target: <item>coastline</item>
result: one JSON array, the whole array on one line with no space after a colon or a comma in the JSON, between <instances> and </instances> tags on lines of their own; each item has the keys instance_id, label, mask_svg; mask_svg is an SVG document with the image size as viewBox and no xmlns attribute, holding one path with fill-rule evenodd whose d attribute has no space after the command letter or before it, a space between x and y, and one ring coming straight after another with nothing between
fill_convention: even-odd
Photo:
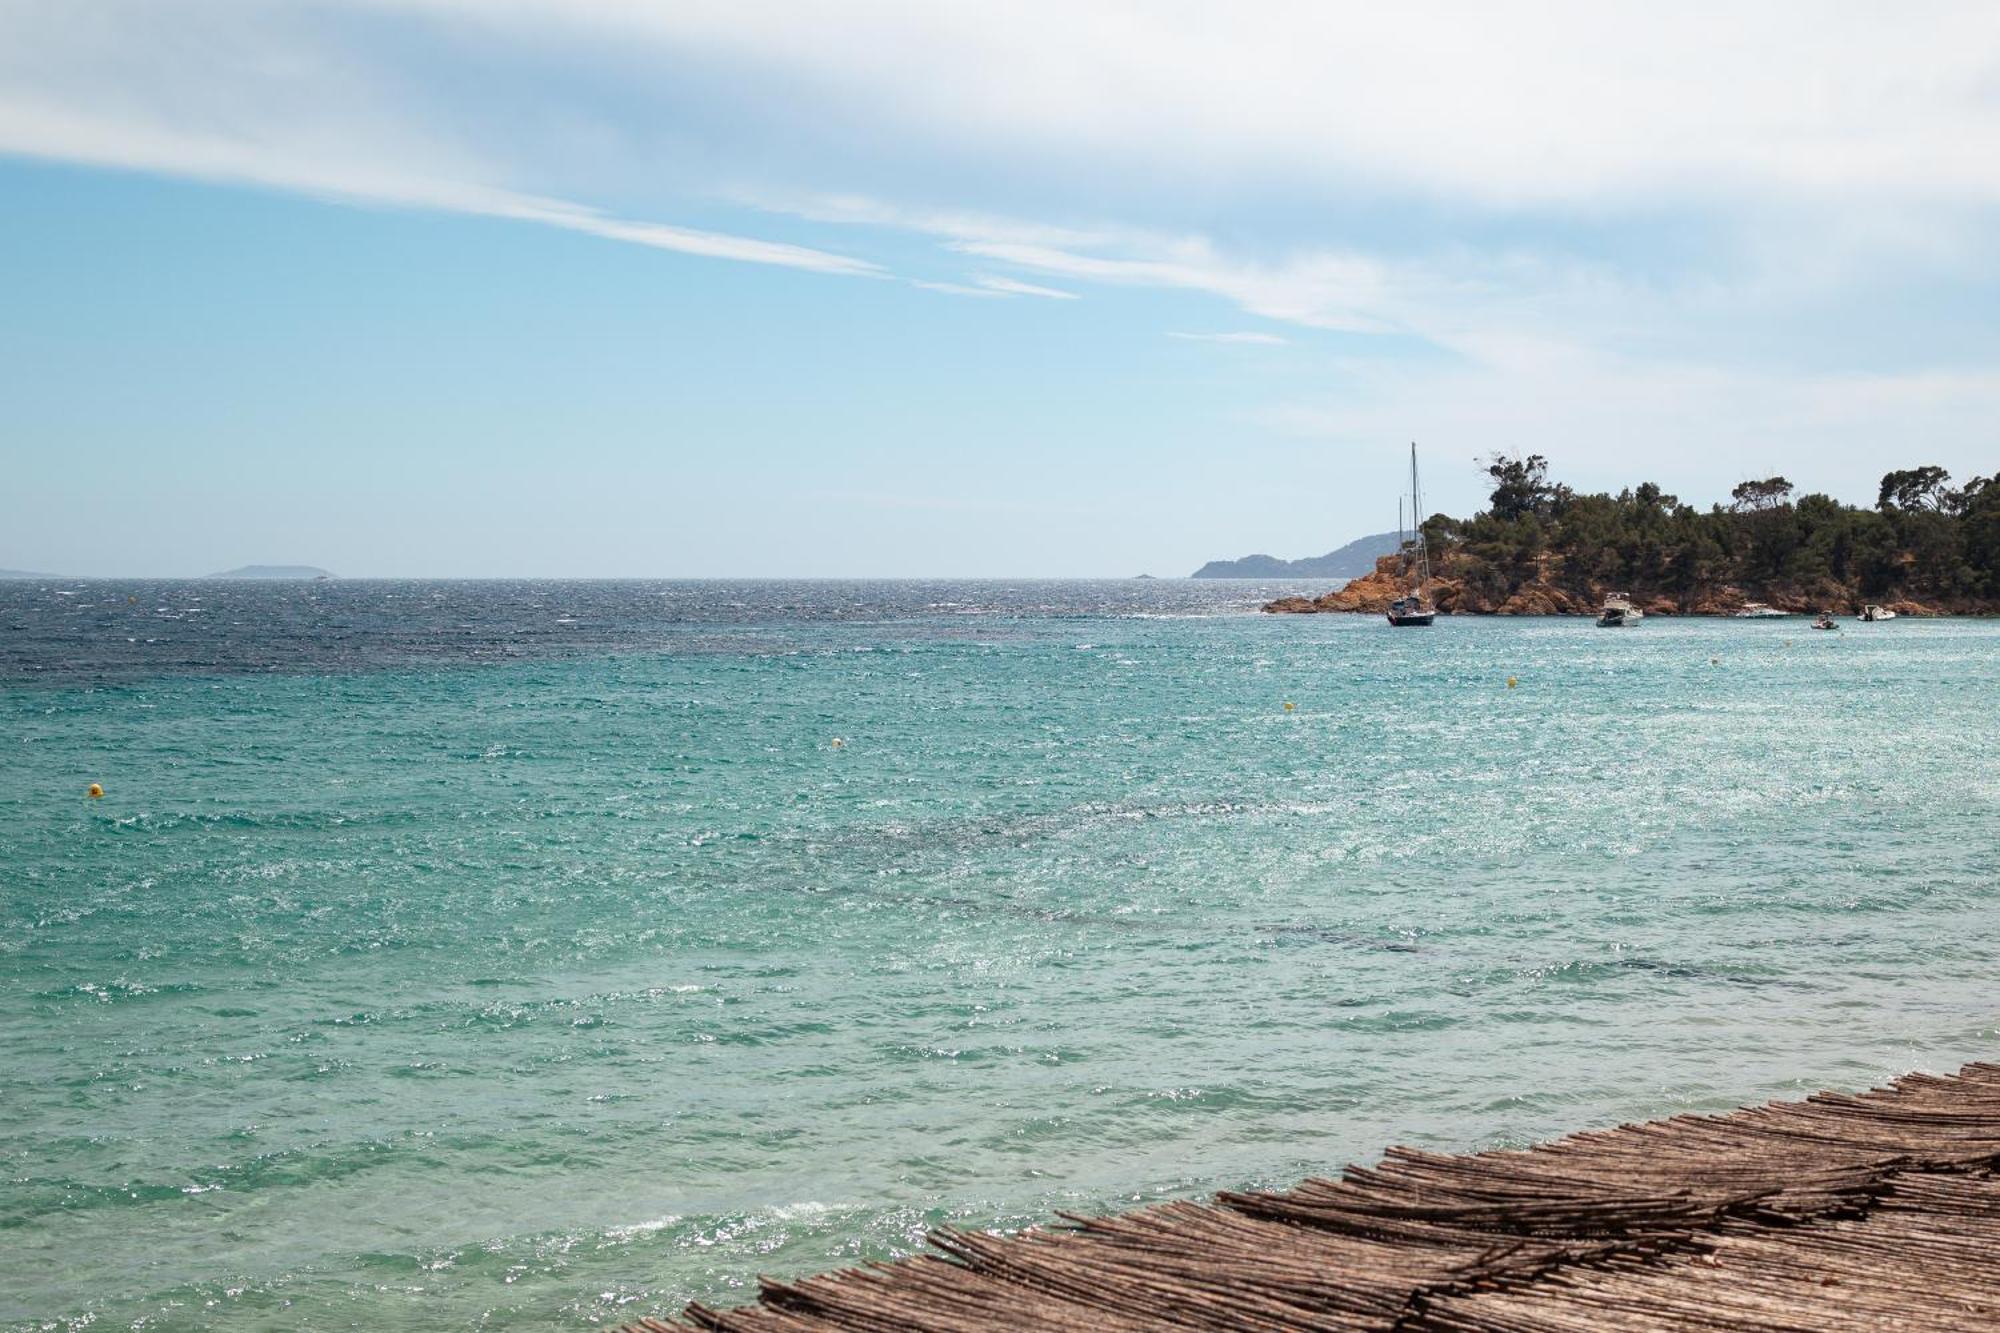
<instances>
[{"instance_id":1,"label":"coastline","mask_svg":"<svg viewBox=\"0 0 2000 1333\"><path fill-rule=\"evenodd\" d=\"M1973 1062L1952 1075L1907 1074L1883 1088L1585 1132L1533 1147L1449 1156L1393 1147L1379 1164L1274 1192L1222 1192L1210 1204L1172 1203L1010 1235L936 1230L932 1253L788 1282L763 1279L757 1304L723 1309L691 1303L678 1319L641 1318L620 1333L659 1333L692 1328L748 1333L821 1327L959 1331L1000 1327L1181 1327L1446 1331L1684 1327L1789 1329L1883 1322L1919 1327L1989 1327L2000 1320L2000 1289L1989 1268L2000 1225L2000 1065Z\"/></svg>"},{"instance_id":2,"label":"coastline","mask_svg":"<svg viewBox=\"0 0 2000 1333\"><path fill-rule=\"evenodd\" d=\"M1592 580L1579 586L1561 584L1544 572L1503 592L1480 590L1484 583L1457 558L1447 558L1421 591L1443 614L1517 616L1595 616L1606 597L1624 593L1648 617L1732 618L1747 605L1762 604L1793 615L1809 615L1830 607L1838 614L1858 614L1861 606L1872 601L1902 617L1919 619L2000 614L2000 602L1978 599L1920 601L1888 596L1870 597L1838 584L1764 585L1717 584L1682 596L1654 589L1625 589ZM1408 591L1400 555L1382 556L1374 571L1317 597L1293 596L1275 599L1260 608L1269 614L1383 613Z\"/></svg>"}]
</instances>

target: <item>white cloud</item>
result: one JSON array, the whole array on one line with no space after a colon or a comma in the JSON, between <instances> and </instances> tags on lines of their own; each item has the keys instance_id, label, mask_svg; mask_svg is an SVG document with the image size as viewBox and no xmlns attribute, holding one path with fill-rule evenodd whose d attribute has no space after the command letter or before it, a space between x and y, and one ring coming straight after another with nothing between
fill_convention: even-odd
<instances>
[{"instance_id":1,"label":"white cloud","mask_svg":"<svg viewBox=\"0 0 2000 1333\"><path fill-rule=\"evenodd\" d=\"M1001 294L1033 296L1047 299L1068 300L1079 299L1076 293L1021 281L1017 279L1000 276L983 275L975 279L979 286Z\"/></svg>"},{"instance_id":2,"label":"white cloud","mask_svg":"<svg viewBox=\"0 0 2000 1333\"><path fill-rule=\"evenodd\" d=\"M949 295L974 298L995 299L1004 299L1008 293L983 287L949 282L911 279L911 285L922 289Z\"/></svg>"},{"instance_id":3,"label":"white cloud","mask_svg":"<svg viewBox=\"0 0 2000 1333\"><path fill-rule=\"evenodd\" d=\"M1335 188L1384 183L1493 201L1650 199L1695 188L1731 192L1868 190L2000 199L2000 100L1993 97L2000 14L1990 4L1923 0L1889 9L1789 0L1735 7L1610 5L1574 0L1457 5L1248 0L1228 7L1106 0L1084 7L1052 0L986 5L870 0L819 8L724 0L369 0L375 8L529 43L559 41L568 49L654 52L735 71L763 113L806 123L817 117L968 151L1003 151L1094 170L1168 170L1189 183L1250 178Z\"/></svg>"},{"instance_id":4,"label":"white cloud","mask_svg":"<svg viewBox=\"0 0 2000 1333\"><path fill-rule=\"evenodd\" d=\"M1167 241L1141 255L1101 256L1043 246L1008 242L956 241L950 247L967 254L1049 274L1113 284L1175 288L1205 292L1231 300L1254 315L1316 327L1361 332L1396 331L1377 312L1385 303L1385 273L1379 262L1353 255L1311 254L1279 267L1222 257L1203 239Z\"/></svg>"},{"instance_id":5,"label":"white cloud","mask_svg":"<svg viewBox=\"0 0 2000 1333\"><path fill-rule=\"evenodd\" d=\"M497 183L506 173L475 147L432 132L377 79L300 44L298 35L263 30L251 22L225 35L197 24L191 33L174 34L168 14L121 6L89 19L30 4L0 19L0 153L280 189L355 203L447 211L532 222L660 250L834 274L882 276L872 262L805 246L610 215L599 209ZM198 4L192 8L226 15L236 5Z\"/></svg>"},{"instance_id":6,"label":"white cloud","mask_svg":"<svg viewBox=\"0 0 2000 1333\"><path fill-rule=\"evenodd\" d=\"M651 222L615 219L579 206L552 201L524 200L495 208L463 210L544 223L604 238L682 253L851 276L886 276L877 264L813 248Z\"/></svg>"},{"instance_id":7,"label":"white cloud","mask_svg":"<svg viewBox=\"0 0 2000 1333\"><path fill-rule=\"evenodd\" d=\"M958 296L995 299L1017 296L1030 296L1049 299L1072 300L1078 299L1077 294L1004 277L982 275L974 278L972 285L945 281L921 280L911 279L911 285L927 290Z\"/></svg>"},{"instance_id":8,"label":"white cloud","mask_svg":"<svg viewBox=\"0 0 2000 1333\"><path fill-rule=\"evenodd\" d=\"M1272 346L1287 344L1289 340L1281 336L1262 332L1240 331L1199 333L1191 332L1170 332L1167 336L1181 340L1228 344Z\"/></svg>"},{"instance_id":9,"label":"white cloud","mask_svg":"<svg viewBox=\"0 0 2000 1333\"><path fill-rule=\"evenodd\" d=\"M0 80L11 121L27 105L98 112L136 150L150 131L174 124L299 161L327 154L399 162L448 146L464 168L567 174L573 163L520 157L552 152L540 129L491 111L494 99L555 99L545 120L575 123L575 142L617 141L627 164L671 165L683 175L702 146L754 148L766 189L792 190L870 161L944 157L1007 172L1024 189L1085 181L1097 197L1171 180L1196 193L1245 183L1298 200L1394 191L1490 206L1651 207L1666 199L1844 195L1944 202L2000 203L2000 10L1988 4L1915 0L1892 11L1797 0L1718 8L1519 1L1472 6L1331 4L1254 0L1226 7L1042 0L986 5L877 0L807 8L741 0L304 0L276 6L243 0L106 1L12 0L0 18ZM690 72L729 75L702 85L709 113L692 144L672 137L686 108L670 100ZM406 36L454 68L433 79L397 45ZM550 194L546 183L481 177L482 183ZM730 187L728 168L709 164L707 186Z\"/></svg>"}]
</instances>

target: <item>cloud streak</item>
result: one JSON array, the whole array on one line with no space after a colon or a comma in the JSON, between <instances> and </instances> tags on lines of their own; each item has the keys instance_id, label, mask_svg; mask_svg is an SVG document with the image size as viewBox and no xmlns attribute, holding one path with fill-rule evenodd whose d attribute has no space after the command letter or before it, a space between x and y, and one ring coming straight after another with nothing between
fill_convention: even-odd
<instances>
[{"instance_id":1,"label":"cloud streak","mask_svg":"<svg viewBox=\"0 0 2000 1333\"><path fill-rule=\"evenodd\" d=\"M446 141L400 111L372 79L331 78L289 43L273 35L235 51L247 69L210 69L210 53L176 63L174 42L151 52L140 10L128 10L129 35L115 18L65 25L48 17L52 11L29 2L19 15L1 17L0 62L0 154L288 191L346 203L440 211L528 222L679 254L851 276L885 276L873 262L816 248L609 214L595 207L493 183L505 173L476 150ZM292 97L270 85L270 70L305 70ZM129 80L115 76L127 65L138 67Z\"/></svg>"},{"instance_id":2,"label":"cloud streak","mask_svg":"<svg viewBox=\"0 0 2000 1333\"><path fill-rule=\"evenodd\" d=\"M814 248L652 222L624 220L605 216L589 209L565 203L532 199L509 202L490 209L463 209L557 227L607 239L690 255L778 266L826 274L879 277L888 275L874 263Z\"/></svg>"},{"instance_id":3,"label":"cloud streak","mask_svg":"<svg viewBox=\"0 0 2000 1333\"><path fill-rule=\"evenodd\" d=\"M1013 278L983 275L976 279L978 285L994 292L1009 295L1020 295L1059 300L1074 300L1079 299L1076 293L1021 281Z\"/></svg>"},{"instance_id":4,"label":"cloud streak","mask_svg":"<svg viewBox=\"0 0 2000 1333\"><path fill-rule=\"evenodd\" d=\"M1004 299L1008 294L1004 292L983 287L943 281L923 280L912 279L910 285L925 290L943 294L969 298L988 299Z\"/></svg>"}]
</instances>

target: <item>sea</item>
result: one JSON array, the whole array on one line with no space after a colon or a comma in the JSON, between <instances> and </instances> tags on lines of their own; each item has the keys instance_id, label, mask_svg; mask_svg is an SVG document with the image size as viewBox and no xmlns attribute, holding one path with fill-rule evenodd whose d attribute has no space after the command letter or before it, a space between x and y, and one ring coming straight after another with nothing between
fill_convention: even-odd
<instances>
[{"instance_id":1,"label":"sea","mask_svg":"<svg viewBox=\"0 0 2000 1333\"><path fill-rule=\"evenodd\" d=\"M29 582L0 584L0 1328L579 1329L754 1297L757 1282L916 1251L933 1227L1002 1228L1334 1172L1398 1142L1446 1152L1525 1144L1576 1129L1845 1087L2000 1054L2000 621L1652 620L1618 632L1573 619L1441 618L1433 630L1393 630L1374 616L1260 616L1266 597L1323 586L1218 582Z\"/></svg>"}]
</instances>

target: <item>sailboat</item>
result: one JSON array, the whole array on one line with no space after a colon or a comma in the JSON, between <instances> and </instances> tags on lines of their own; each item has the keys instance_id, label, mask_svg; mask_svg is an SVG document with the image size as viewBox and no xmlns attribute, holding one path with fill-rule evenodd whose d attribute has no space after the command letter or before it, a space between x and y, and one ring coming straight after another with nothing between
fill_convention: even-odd
<instances>
[{"instance_id":1,"label":"sailboat","mask_svg":"<svg viewBox=\"0 0 2000 1333\"><path fill-rule=\"evenodd\" d=\"M1409 499L1411 520L1414 528L1414 538L1401 544L1404 558L1403 576L1408 588L1406 594L1392 602L1387 614L1389 625L1399 627L1430 627L1437 613L1425 592L1430 576L1426 544L1423 529L1421 498L1416 456L1416 445L1411 443L1411 491ZM1401 530L1401 502L1399 498L1399 534Z\"/></svg>"}]
</instances>

